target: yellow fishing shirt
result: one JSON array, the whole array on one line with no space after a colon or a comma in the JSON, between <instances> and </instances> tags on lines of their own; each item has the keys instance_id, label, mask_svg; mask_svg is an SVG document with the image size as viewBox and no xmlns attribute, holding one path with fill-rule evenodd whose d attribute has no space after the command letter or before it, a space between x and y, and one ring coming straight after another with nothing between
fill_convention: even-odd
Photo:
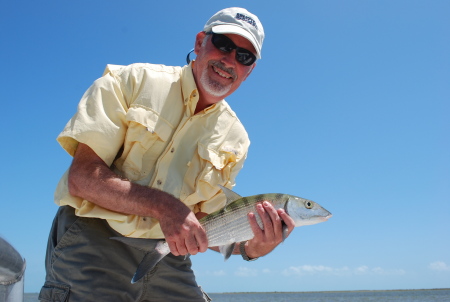
<instances>
[{"instance_id":1,"label":"yellow fishing shirt","mask_svg":"<svg viewBox=\"0 0 450 302\"><path fill-rule=\"evenodd\" d=\"M76 113L67 124L56 140L73 157L79 143L84 143L94 150L97 155L118 174L123 176L135 183L160 189L178 198L194 212L210 213L225 206L225 197L218 187L218 184L231 188L235 185L235 179L245 160L250 142L243 126L228 104L223 100L194 115L195 108L199 97L192 71L192 66L176 67L140 63L127 66L108 65L102 77L95 81L82 97ZM127 215L107 210L81 198L71 196L68 191L68 170L58 184L55 194L55 201L59 206L68 205L75 208L78 216L106 219L111 227L125 236L148 238L164 238L158 220L150 217L140 217L136 215Z\"/></svg>"}]
</instances>

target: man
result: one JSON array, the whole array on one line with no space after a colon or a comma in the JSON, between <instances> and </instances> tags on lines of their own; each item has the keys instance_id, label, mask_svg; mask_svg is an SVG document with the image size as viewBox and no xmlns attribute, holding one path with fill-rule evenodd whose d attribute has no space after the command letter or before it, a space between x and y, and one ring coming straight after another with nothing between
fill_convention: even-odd
<instances>
[{"instance_id":1,"label":"man","mask_svg":"<svg viewBox=\"0 0 450 302\"><path fill-rule=\"evenodd\" d=\"M260 57L264 33L262 25L256 16L241 8L230 8L217 12L206 24L203 31L197 34L195 44L196 60L183 67L172 67L148 64L134 64L125 67L108 65L103 77L97 80L82 97L77 112L59 136L58 141L66 151L74 157L71 167L61 180L55 194L55 201L60 206L50 233L46 261L47 277L40 294L41 301L209 301L208 297L196 283L187 254L193 255L207 250L208 244L205 231L197 220L225 205L225 198L217 185L232 187L247 155L249 141L244 128L224 99L236 90L251 73ZM269 254L282 240L282 219L292 232L295 222L281 209L274 209L268 202L257 206L258 214L263 218L264 230L260 229L252 212L248 216L255 235L254 239L241 243L234 251L248 261ZM172 253L162 259L155 268L136 284L130 284L130 279L143 256L143 252L109 238L116 236L124 236L157 239L165 238Z\"/></svg>"}]
</instances>

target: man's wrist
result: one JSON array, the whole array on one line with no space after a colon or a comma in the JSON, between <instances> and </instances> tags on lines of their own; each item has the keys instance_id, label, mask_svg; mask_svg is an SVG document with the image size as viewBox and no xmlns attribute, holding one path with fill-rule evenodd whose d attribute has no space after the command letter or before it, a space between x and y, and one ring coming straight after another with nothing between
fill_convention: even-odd
<instances>
[{"instance_id":1,"label":"man's wrist","mask_svg":"<svg viewBox=\"0 0 450 302\"><path fill-rule=\"evenodd\" d=\"M245 246L248 241L244 241L240 243L239 246L240 253L243 259L247 261L254 261L258 259L260 257L250 258L247 254L245 248Z\"/></svg>"}]
</instances>

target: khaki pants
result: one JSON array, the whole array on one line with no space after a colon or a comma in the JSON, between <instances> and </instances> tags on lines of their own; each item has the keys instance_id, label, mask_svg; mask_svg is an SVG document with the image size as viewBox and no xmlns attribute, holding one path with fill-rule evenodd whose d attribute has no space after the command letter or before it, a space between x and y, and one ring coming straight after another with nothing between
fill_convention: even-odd
<instances>
[{"instance_id":1,"label":"khaki pants","mask_svg":"<svg viewBox=\"0 0 450 302\"><path fill-rule=\"evenodd\" d=\"M143 252L119 242L108 238L120 235L108 226L106 221L101 219L77 217L74 213L74 209L68 206L59 208L53 223L49 238L46 257L46 281L40 292L39 299L43 301L97 302L110 301L162 301L167 302L174 301L211 301L196 283L189 258L182 256L177 257L170 254L163 258L152 271L137 283L131 285L131 279L139 263L144 256Z\"/></svg>"}]
</instances>

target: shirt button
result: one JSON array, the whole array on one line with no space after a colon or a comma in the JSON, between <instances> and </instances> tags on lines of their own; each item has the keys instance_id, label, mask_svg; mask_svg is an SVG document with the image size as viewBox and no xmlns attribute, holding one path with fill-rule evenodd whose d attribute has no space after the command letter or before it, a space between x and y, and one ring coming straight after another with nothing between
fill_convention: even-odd
<instances>
[{"instance_id":1,"label":"shirt button","mask_svg":"<svg viewBox=\"0 0 450 302\"><path fill-rule=\"evenodd\" d=\"M161 185L162 183L162 181L161 180L157 180L157 185Z\"/></svg>"},{"instance_id":2,"label":"shirt button","mask_svg":"<svg viewBox=\"0 0 450 302\"><path fill-rule=\"evenodd\" d=\"M175 149L173 147L170 152L173 153L174 153Z\"/></svg>"}]
</instances>

